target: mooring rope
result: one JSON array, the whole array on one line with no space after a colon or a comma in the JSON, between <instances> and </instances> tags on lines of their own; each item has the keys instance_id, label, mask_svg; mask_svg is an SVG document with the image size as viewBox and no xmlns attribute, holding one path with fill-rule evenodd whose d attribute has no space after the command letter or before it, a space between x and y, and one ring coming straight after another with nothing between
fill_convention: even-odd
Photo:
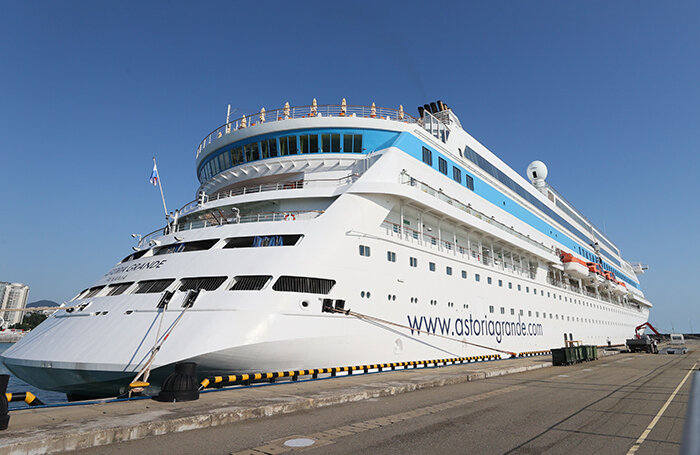
<instances>
[{"instance_id":1,"label":"mooring rope","mask_svg":"<svg viewBox=\"0 0 700 455\"><path fill-rule=\"evenodd\" d=\"M390 325L406 329L420 333L425 333L429 335L435 336L449 340L485 349L510 355L511 356L517 357L517 353L474 343L464 340L434 333L404 325L372 316L363 314L349 310L342 310L334 308L330 308L332 312L353 316L362 319L378 323Z\"/></svg>"}]
</instances>

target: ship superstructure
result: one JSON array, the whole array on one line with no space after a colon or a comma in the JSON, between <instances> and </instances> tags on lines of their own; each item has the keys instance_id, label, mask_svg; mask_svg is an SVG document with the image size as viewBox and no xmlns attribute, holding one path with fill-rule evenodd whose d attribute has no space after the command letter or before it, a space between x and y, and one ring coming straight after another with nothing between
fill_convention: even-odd
<instances>
[{"instance_id":1,"label":"ship superstructure","mask_svg":"<svg viewBox=\"0 0 700 455\"><path fill-rule=\"evenodd\" d=\"M369 106L319 105L264 111L229 122L208 135L196 150L196 171L200 184L196 199L172 214L168 225L142 238L135 250L66 305L74 309L61 309L4 354L4 362L16 375L40 388L63 391L74 396L107 396L122 393L167 332L168 338L153 359L153 383L172 370L174 362L194 360L201 375L314 368L494 353L473 343L509 352L544 350L561 345L568 339L596 345L622 344L637 325L647 321L651 304L644 298L636 275L643 272L625 261L612 241L545 182L547 167L535 161L528 169L528 182L462 129L458 117L442 101L422 106L416 119L402 110ZM384 324L322 310L326 307L345 308L399 325Z\"/></svg>"}]
</instances>

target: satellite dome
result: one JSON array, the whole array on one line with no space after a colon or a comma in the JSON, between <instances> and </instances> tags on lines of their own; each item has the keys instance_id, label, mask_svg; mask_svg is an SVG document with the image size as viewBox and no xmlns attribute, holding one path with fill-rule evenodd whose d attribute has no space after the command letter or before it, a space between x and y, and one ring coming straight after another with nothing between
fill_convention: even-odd
<instances>
[{"instance_id":1,"label":"satellite dome","mask_svg":"<svg viewBox=\"0 0 700 455\"><path fill-rule=\"evenodd\" d=\"M546 178L548 174L548 170L546 166L542 161L537 160L530 163L527 168L527 175L533 185L538 186L543 185Z\"/></svg>"}]
</instances>

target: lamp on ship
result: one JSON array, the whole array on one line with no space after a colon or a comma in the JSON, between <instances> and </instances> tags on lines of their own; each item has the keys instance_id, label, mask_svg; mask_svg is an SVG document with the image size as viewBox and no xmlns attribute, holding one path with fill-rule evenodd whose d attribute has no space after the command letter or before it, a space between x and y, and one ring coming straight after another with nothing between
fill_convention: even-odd
<instances>
[{"instance_id":1,"label":"lamp on ship","mask_svg":"<svg viewBox=\"0 0 700 455\"><path fill-rule=\"evenodd\" d=\"M262 107L259 115L259 119L260 123L264 123L265 121L265 109L266 108Z\"/></svg>"},{"instance_id":2,"label":"lamp on ship","mask_svg":"<svg viewBox=\"0 0 700 455\"><path fill-rule=\"evenodd\" d=\"M317 115L317 100L314 98L312 102L311 108L310 111L310 116L314 117L315 116Z\"/></svg>"},{"instance_id":3,"label":"lamp on ship","mask_svg":"<svg viewBox=\"0 0 700 455\"><path fill-rule=\"evenodd\" d=\"M347 107L346 100L344 97L341 102L341 107L340 116L346 116Z\"/></svg>"},{"instance_id":4,"label":"lamp on ship","mask_svg":"<svg viewBox=\"0 0 700 455\"><path fill-rule=\"evenodd\" d=\"M283 113L284 119L286 119L290 118L290 107L289 102L285 102L284 108L283 109Z\"/></svg>"}]
</instances>

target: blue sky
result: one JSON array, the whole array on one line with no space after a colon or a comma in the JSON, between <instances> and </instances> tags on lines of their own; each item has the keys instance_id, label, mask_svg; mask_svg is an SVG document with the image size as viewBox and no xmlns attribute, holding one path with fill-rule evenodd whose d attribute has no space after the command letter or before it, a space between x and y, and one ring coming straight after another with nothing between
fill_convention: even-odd
<instances>
[{"instance_id":1,"label":"blue sky","mask_svg":"<svg viewBox=\"0 0 700 455\"><path fill-rule=\"evenodd\" d=\"M148 183L152 155L157 157L169 209L193 200L197 186L194 168L195 148L204 136L224 122L228 102L240 114L282 106L286 100L292 105L340 103L403 106L410 113L427 101L442 99L457 113L466 129L521 174L530 161L541 158L549 166L549 182L609 235L628 260L647 262L652 269L642 277L642 287L655 305L650 321L665 330L700 331L700 305L697 291L700 220L700 3L687 1L489 2L114 2L16 2L0 0L0 161L3 214L0 226L0 280L25 282L31 286L30 299L67 300L94 281L131 250L131 232L148 233L164 223L159 193Z\"/></svg>"}]
</instances>

